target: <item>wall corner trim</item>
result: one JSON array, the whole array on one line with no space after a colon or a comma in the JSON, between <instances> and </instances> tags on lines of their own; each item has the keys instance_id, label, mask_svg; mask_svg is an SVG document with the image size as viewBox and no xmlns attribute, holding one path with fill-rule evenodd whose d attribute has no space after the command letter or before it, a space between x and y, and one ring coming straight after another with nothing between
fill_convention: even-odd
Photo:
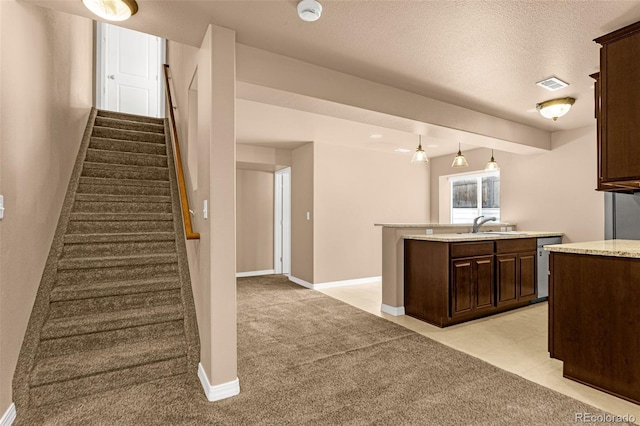
<instances>
[{"instance_id":1,"label":"wall corner trim","mask_svg":"<svg viewBox=\"0 0 640 426\"><path fill-rule=\"evenodd\" d=\"M11 426L16 418L16 408L14 403L11 403L11 404L0 419L0 426Z\"/></svg>"},{"instance_id":2,"label":"wall corner trim","mask_svg":"<svg viewBox=\"0 0 640 426\"><path fill-rule=\"evenodd\" d=\"M221 400L235 396L240 393L239 379L237 377L235 380L225 383L217 385L211 385L204 369L201 363L198 364L198 376L208 401L212 402Z\"/></svg>"},{"instance_id":3,"label":"wall corner trim","mask_svg":"<svg viewBox=\"0 0 640 426\"><path fill-rule=\"evenodd\" d=\"M373 283L381 281L381 276L368 277L364 278L337 281L314 284L308 282L293 276L289 276L289 280L295 283L310 289L317 290L353 285Z\"/></svg>"},{"instance_id":4,"label":"wall corner trim","mask_svg":"<svg viewBox=\"0 0 640 426\"><path fill-rule=\"evenodd\" d=\"M261 276L266 275L270 275L275 274L275 270L273 268L269 270L250 271L244 272L237 272L236 274L236 278L245 277Z\"/></svg>"},{"instance_id":5,"label":"wall corner trim","mask_svg":"<svg viewBox=\"0 0 640 426\"><path fill-rule=\"evenodd\" d=\"M405 307L403 306L395 307L384 304L381 304L381 312L394 316L401 316L405 315Z\"/></svg>"}]
</instances>

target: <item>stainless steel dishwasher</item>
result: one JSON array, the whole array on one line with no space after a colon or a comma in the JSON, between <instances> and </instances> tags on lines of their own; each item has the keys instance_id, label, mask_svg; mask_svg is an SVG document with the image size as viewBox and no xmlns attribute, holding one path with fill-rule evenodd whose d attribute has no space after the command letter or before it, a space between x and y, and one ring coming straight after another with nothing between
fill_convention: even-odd
<instances>
[{"instance_id":1,"label":"stainless steel dishwasher","mask_svg":"<svg viewBox=\"0 0 640 426\"><path fill-rule=\"evenodd\" d=\"M531 302L535 303L548 300L549 292L549 284L548 280L549 276L549 252L544 250L544 245L557 244L562 244L562 236L553 237L537 238L537 298Z\"/></svg>"}]
</instances>

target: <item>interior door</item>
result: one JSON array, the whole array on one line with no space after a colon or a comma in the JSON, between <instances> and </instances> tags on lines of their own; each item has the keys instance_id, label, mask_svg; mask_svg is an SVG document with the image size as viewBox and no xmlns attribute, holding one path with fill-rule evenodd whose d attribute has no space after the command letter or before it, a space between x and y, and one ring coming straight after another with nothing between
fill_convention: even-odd
<instances>
[{"instance_id":1,"label":"interior door","mask_svg":"<svg viewBox=\"0 0 640 426\"><path fill-rule=\"evenodd\" d=\"M160 100L161 88L160 70L163 40L154 36L108 24L104 24L104 58L105 62L104 71L105 98L103 104L106 109L120 112L157 117L161 116L161 104Z\"/></svg>"}]
</instances>

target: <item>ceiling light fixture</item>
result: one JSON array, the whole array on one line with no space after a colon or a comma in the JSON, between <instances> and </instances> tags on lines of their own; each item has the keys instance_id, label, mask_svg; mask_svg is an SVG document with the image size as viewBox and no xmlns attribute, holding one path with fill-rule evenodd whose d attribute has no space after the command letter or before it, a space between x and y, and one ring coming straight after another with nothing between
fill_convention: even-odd
<instances>
[{"instance_id":1,"label":"ceiling light fixture","mask_svg":"<svg viewBox=\"0 0 640 426\"><path fill-rule=\"evenodd\" d=\"M312 22L316 21L321 18L322 10L322 5L318 1L314 0L303 0L298 3L297 8L298 14L301 19L307 22Z\"/></svg>"},{"instance_id":2,"label":"ceiling light fixture","mask_svg":"<svg viewBox=\"0 0 640 426\"><path fill-rule=\"evenodd\" d=\"M564 98L553 99L536 104L536 108L543 117L551 119L554 121L568 113L572 106L575 102L575 98L568 97Z\"/></svg>"},{"instance_id":3,"label":"ceiling light fixture","mask_svg":"<svg viewBox=\"0 0 640 426\"><path fill-rule=\"evenodd\" d=\"M461 154L460 144L459 142L459 150L452 163L451 167L455 168L468 167L468 163L466 159L462 153Z\"/></svg>"},{"instance_id":4,"label":"ceiling light fixture","mask_svg":"<svg viewBox=\"0 0 640 426\"><path fill-rule=\"evenodd\" d=\"M135 15L138 10L138 6L135 0L82 0L83 4L93 13L103 19L111 21L123 21L128 19L132 16Z\"/></svg>"},{"instance_id":5,"label":"ceiling light fixture","mask_svg":"<svg viewBox=\"0 0 640 426\"><path fill-rule=\"evenodd\" d=\"M411 160L411 163L428 163L429 161L426 153L423 149L421 145L421 135L419 135L419 145Z\"/></svg>"},{"instance_id":6,"label":"ceiling light fixture","mask_svg":"<svg viewBox=\"0 0 640 426\"><path fill-rule=\"evenodd\" d=\"M499 167L497 162L495 161L493 153L493 149L492 149L490 161L486 164L485 169L485 171L495 171L499 170Z\"/></svg>"}]
</instances>

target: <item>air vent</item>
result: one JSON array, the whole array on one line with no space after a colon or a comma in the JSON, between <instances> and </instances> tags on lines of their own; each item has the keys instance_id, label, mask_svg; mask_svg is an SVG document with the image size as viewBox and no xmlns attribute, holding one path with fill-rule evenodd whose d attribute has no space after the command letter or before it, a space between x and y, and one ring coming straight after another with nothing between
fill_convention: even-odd
<instances>
[{"instance_id":1,"label":"air vent","mask_svg":"<svg viewBox=\"0 0 640 426\"><path fill-rule=\"evenodd\" d=\"M554 76L547 79L537 82L536 84L550 91L555 91L568 86L569 84L561 80Z\"/></svg>"}]
</instances>

